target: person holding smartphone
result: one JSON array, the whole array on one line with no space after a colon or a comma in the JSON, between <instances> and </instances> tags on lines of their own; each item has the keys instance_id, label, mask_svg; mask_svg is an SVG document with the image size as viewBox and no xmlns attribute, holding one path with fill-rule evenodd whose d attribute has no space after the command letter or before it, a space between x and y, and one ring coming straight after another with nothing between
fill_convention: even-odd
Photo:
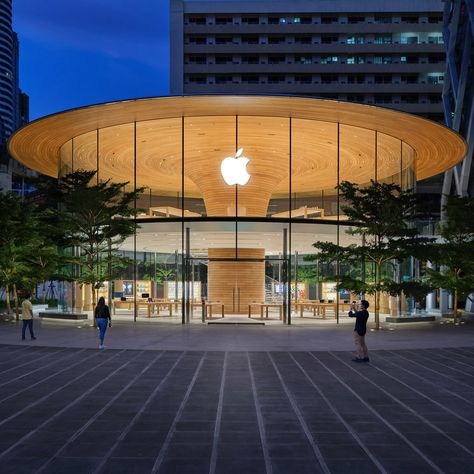
<instances>
[{"instance_id":1,"label":"person holding smartphone","mask_svg":"<svg viewBox=\"0 0 474 474\"><path fill-rule=\"evenodd\" d=\"M357 309L355 300L352 302L349 313L349 317L353 317L356 318L354 333L354 338L357 357L351 360L358 363L369 362L368 351L365 341L365 335L367 331L367 321L369 317L368 309L369 305L368 301L361 299Z\"/></svg>"}]
</instances>

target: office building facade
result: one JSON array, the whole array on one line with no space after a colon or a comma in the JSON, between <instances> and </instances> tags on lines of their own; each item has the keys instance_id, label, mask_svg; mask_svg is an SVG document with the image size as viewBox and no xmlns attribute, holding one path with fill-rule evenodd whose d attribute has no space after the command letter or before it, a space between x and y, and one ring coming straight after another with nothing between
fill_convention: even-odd
<instances>
[{"instance_id":1,"label":"office building facade","mask_svg":"<svg viewBox=\"0 0 474 474\"><path fill-rule=\"evenodd\" d=\"M347 0L335 2L326 0L293 2L283 1L242 2L226 1L215 2L171 0L171 94L231 93L289 94L341 100L382 106L420 115L443 122L441 95L444 80L445 60L442 29L443 21L443 2L438 0L412 1L407 0L382 2Z\"/></svg>"},{"instance_id":2,"label":"office building facade","mask_svg":"<svg viewBox=\"0 0 474 474\"><path fill-rule=\"evenodd\" d=\"M9 157L6 148L7 141L13 131L27 123L29 118L29 97L21 91L19 85L19 45L17 36L12 27L12 0L5 0L0 3L0 189L6 191L12 190L12 173L22 175L22 168Z\"/></svg>"}]
</instances>

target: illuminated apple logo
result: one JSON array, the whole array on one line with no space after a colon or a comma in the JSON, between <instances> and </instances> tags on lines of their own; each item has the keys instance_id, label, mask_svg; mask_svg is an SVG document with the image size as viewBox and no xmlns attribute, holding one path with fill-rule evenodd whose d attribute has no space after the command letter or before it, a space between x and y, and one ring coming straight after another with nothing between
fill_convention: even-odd
<instances>
[{"instance_id":1,"label":"illuminated apple logo","mask_svg":"<svg viewBox=\"0 0 474 474\"><path fill-rule=\"evenodd\" d=\"M243 152L243 148L241 148L236 152L235 157L228 157L223 160L221 164L221 173L225 181L229 185L245 185L249 181L250 177L246 169L246 167L250 160L243 156L241 156Z\"/></svg>"}]
</instances>

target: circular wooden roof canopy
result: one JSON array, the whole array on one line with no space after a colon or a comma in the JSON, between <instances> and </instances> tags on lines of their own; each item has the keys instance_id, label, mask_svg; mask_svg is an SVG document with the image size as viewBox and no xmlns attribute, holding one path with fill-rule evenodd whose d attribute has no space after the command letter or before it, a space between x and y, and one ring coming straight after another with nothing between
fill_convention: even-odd
<instances>
[{"instance_id":1,"label":"circular wooden roof canopy","mask_svg":"<svg viewBox=\"0 0 474 474\"><path fill-rule=\"evenodd\" d=\"M440 173L461 162L467 150L464 140L453 131L437 123L412 115L372 106L319 99L274 96L211 95L139 99L91 106L58 113L32 122L15 133L9 140L9 152L22 164L48 175L57 177L61 159L63 164L74 156L74 169L96 169L99 160L99 177L121 181L132 181L134 174L134 146L136 142L136 166L137 186L147 186L159 194L174 195L181 190L182 150L184 135L184 167L186 196L203 196L209 216L227 214L223 207L229 200L231 191L225 184L220 173L220 163L225 157L234 155L237 147L244 147L244 154L251 160L247 168L252 177L241 192L247 215L264 215L270 196L287 196L289 187L290 123L291 116L291 143L292 193L309 193L319 190L334 190L338 177L337 159L339 155L339 179L365 184L377 174L377 179L391 179L403 169L413 168L418 181ZM133 135L136 121L136 141Z\"/></svg>"}]
</instances>

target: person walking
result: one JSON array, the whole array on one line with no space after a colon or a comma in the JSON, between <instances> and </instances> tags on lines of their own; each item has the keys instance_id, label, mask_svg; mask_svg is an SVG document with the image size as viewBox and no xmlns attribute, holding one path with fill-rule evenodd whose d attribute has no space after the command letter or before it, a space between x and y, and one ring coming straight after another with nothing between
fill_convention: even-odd
<instances>
[{"instance_id":1,"label":"person walking","mask_svg":"<svg viewBox=\"0 0 474 474\"><path fill-rule=\"evenodd\" d=\"M28 328L32 340L36 340L33 330L33 308L32 304L30 300L30 294L26 294L21 306L22 314L21 318L23 323L22 328L22 340L25 340L25 335L27 327Z\"/></svg>"},{"instance_id":2,"label":"person walking","mask_svg":"<svg viewBox=\"0 0 474 474\"><path fill-rule=\"evenodd\" d=\"M111 327L111 317L109 307L105 303L104 297L100 297L94 312L94 315L99 332L100 344L98 348L102 350L106 348L104 344L104 340L107 326Z\"/></svg>"},{"instance_id":3,"label":"person walking","mask_svg":"<svg viewBox=\"0 0 474 474\"><path fill-rule=\"evenodd\" d=\"M355 302L352 302L349 313L349 317L353 317L356 318L354 333L354 338L357 357L351 360L359 363L364 362L369 362L368 351L365 341L365 335L367 331L367 321L369 317L369 314L367 310L369 306L369 302L366 300L360 300L357 312Z\"/></svg>"}]
</instances>

